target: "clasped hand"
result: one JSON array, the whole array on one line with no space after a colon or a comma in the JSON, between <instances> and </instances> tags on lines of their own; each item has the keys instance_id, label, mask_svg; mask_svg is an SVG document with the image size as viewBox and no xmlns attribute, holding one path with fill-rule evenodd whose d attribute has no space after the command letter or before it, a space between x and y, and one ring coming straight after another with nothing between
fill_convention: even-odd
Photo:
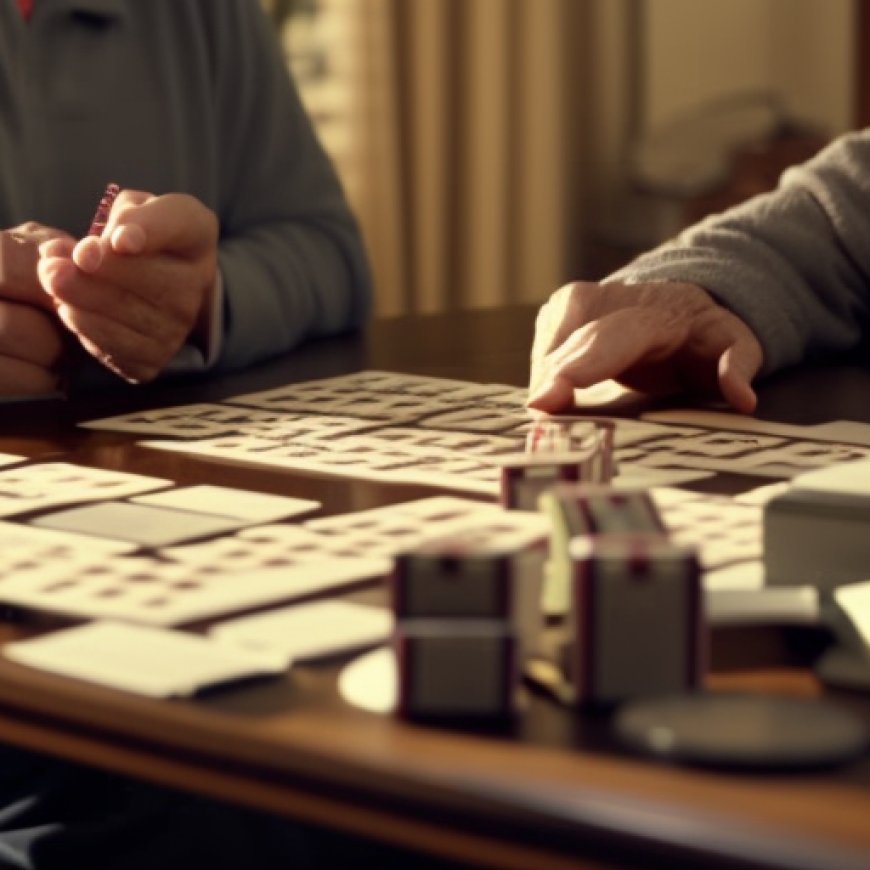
<instances>
[{"instance_id":1,"label":"clasped hand","mask_svg":"<svg viewBox=\"0 0 870 870\"><path fill-rule=\"evenodd\" d=\"M556 291L538 314L531 363L529 408L554 414L572 408L575 388L586 388L611 378L630 388L654 394L688 391L718 392L737 410L749 414L756 406L756 396L750 383L762 366L763 354L759 341L747 325L697 285L674 282L638 284L575 282Z\"/></svg>"},{"instance_id":2,"label":"clasped hand","mask_svg":"<svg viewBox=\"0 0 870 870\"><path fill-rule=\"evenodd\" d=\"M215 214L193 197L183 194L155 196L143 192L124 190L118 195L103 233L77 241L61 235L47 240L39 247L38 280L61 322L78 340L86 351L108 368L130 382L145 382L155 378L204 319L216 277L218 226Z\"/></svg>"},{"instance_id":3,"label":"clasped hand","mask_svg":"<svg viewBox=\"0 0 870 870\"><path fill-rule=\"evenodd\" d=\"M40 285L37 275L40 245L50 241L72 244L75 240L58 230L31 222L0 232L0 395L38 395L52 392L57 389L60 363L64 346L63 330L54 314L54 306Z\"/></svg>"}]
</instances>

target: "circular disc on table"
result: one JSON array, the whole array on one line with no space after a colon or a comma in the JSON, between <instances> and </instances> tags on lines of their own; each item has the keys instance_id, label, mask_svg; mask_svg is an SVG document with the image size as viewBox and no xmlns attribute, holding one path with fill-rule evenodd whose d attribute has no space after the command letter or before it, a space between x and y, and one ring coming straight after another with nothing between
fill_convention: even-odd
<instances>
[{"instance_id":1,"label":"circular disc on table","mask_svg":"<svg viewBox=\"0 0 870 870\"><path fill-rule=\"evenodd\" d=\"M394 653L388 646L361 655L344 667L339 676L338 687L340 695L347 703L369 712L387 714L394 712L397 700L397 672Z\"/></svg>"},{"instance_id":2,"label":"circular disc on table","mask_svg":"<svg viewBox=\"0 0 870 870\"><path fill-rule=\"evenodd\" d=\"M845 647L835 646L825 652L815 664L815 674L826 684L840 688L859 690L870 690L870 659L867 655Z\"/></svg>"},{"instance_id":3,"label":"circular disc on table","mask_svg":"<svg viewBox=\"0 0 870 870\"><path fill-rule=\"evenodd\" d=\"M665 759L701 765L763 769L789 769L837 764L858 756L867 749L868 733L863 721L850 713L823 701L750 694L711 693L642 700L626 704L615 717L614 726L618 737L631 748Z\"/></svg>"}]
</instances>

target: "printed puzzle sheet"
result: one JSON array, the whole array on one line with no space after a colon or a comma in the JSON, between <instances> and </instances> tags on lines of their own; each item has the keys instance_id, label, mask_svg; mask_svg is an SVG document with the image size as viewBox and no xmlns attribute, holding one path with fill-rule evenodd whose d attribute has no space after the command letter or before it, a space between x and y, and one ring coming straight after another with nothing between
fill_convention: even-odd
<instances>
[{"instance_id":1,"label":"printed puzzle sheet","mask_svg":"<svg viewBox=\"0 0 870 870\"><path fill-rule=\"evenodd\" d=\"M484 384L379 371L364 371L355 374L288 385L275 389L233 397L224 404L178 406L88 422L86 427L139 433L152 439L143 443L153 448L185 452L219 461L237 462L379 481L430 485L495 497L499 488L498 456L522 451L532 422L524 406L526 389L500 384ZM834 462L870 456L870 446L833 440L838 431L848 436L849 428L827 427L823 432L804 426L788 428L753 420L752 431L711 430L704 414L686 414L664 422L615 418L617 483L641 486L673 485L720 471L783 479ZM712 418L729 420L733 414Z\"/></svg>"},{"instance_id":2,"label":"printed puzzle sheet","mask_svg":"<svg viewBox=\"0 0 870 870\"><path fill-rule=\"evenodd\" d=\"M0 541L10 552L10 558L0 566L0 603L81 618L108 618L161 626L179 625L256 607L303 599L383 578L391 569L394 555L432 538L476 531L494 538L528 536L543 540L548 532L546 518L539 513L507 512L495 505L455 497L441 496L298 524L272 524L252 527L205 541L124 554L119 543L90 543L86 537L41 528L0 523Z\"/></svg>"}]
</instances>

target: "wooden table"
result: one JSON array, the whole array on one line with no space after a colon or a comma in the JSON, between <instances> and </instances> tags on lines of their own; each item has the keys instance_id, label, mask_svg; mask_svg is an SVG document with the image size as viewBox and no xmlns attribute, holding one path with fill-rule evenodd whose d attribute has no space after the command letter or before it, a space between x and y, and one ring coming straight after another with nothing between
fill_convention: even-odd
<instances>
[{"instance_id":1,"label":"wooden table","mask_svg":"<svg viewBox=\"0 0 870 870\"><path fill-rule=\"evenodd\" d=\"M621 751L610 737L607 716L580 715L536 694L518 722L500 729L472 732L415 725L353 709L336 696L336 664L294 668L284 679L229 690L192 702L158 702L40 673L0 659L0 733L4 741L473 864L514 868L646 866L838 868L870 866L870 763L866 759L835 770L787 775L738 774L677 767L643 760ZM326 513L344 512L432 494L427 490L203 462L184 455L141 449L132 436L76 429L77 420L142 408L221 398L246 391L369 368L516 384L525 383L534 311L520 308L378 322L365 335L329 340L248 372L209 380L127 388L75 400L0 406L0 451L168 477L180 484L208 482L321 500ZM825 693L870 720L870 697L823 690L807 667L827 639L820 630L759 628L714 631L712 686L807 696ZM870 421L870 372L859 365L843 365L792 374L764 386L761 413L796 423L849 415ZM0 624L2 641L33 633L32 625Z\"/></svg>"}]
</instances>

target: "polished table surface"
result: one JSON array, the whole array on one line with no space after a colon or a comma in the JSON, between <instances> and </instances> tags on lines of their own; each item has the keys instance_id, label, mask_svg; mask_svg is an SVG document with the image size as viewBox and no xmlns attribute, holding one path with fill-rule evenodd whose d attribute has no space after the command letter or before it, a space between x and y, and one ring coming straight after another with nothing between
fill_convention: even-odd
<instances>
[{"instance_id":1,"label":"polished table surface","mask_svg":"<svg viewBox=\"0 0 870 870\"><path fill-rule=\"evenodd\" d=\"M228 689L193 701L155 701L27 669L0 658L0 737L8 742L473 864L519 868L642 866L870 867L870 760L866 758L836 769L785 774L712 771L647 761L620 750L609 735L608 716L577 713L533 691L528 708L516 721L499 728L470 730L412 724L350 708L335 692L341 662L295 667L282 679ZM0 451L171 478L179 484L213 483L320 500L325 513L339 513L433 494L431 490L208 462L137 446L134 436L77 429L76 421L144 408L220 399L238 393L370 368L488 382L525 384L534 310L519 308L378 321L363 334L327 340L246 372L204 380L120 388L84 397L0 406ZM870 721L870 696L829 690L820 685L808 667L829 638L820 629L759 627L714 630L709 687L805 696L826 695ZM810 423L846 417L870 422L870 368L844 363L789 373L763 385L759 415L790 422ZM41 630L38 624L0 623L3 642ZM733 489L763 481L723 480L715 485Z\"/></svg>"}]
</instances>

